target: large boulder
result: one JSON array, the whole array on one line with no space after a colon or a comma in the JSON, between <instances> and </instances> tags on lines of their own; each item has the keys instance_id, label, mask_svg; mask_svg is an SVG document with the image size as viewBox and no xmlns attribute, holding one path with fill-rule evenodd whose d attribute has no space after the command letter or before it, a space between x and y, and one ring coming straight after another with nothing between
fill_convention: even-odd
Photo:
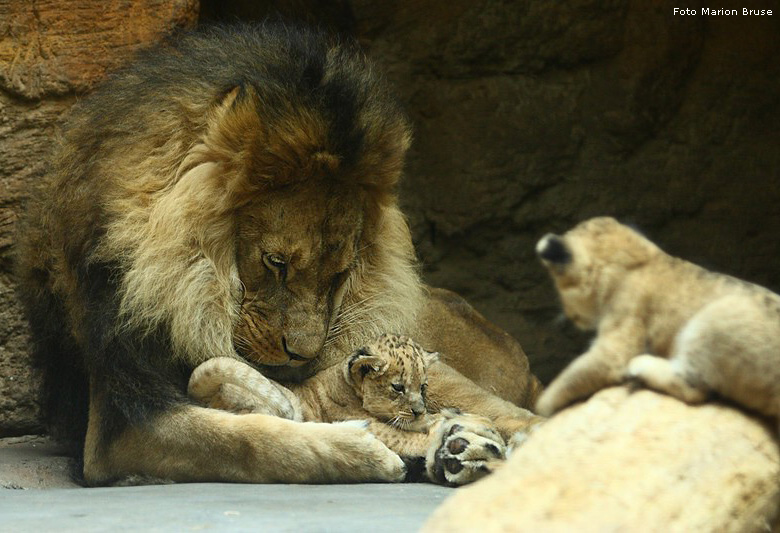
<instances>
[{"instance_id":1,"label":"large boulder","mask_svg":"<svg viewBox=\"0 0 780 533\"><path fill-rule=\"evenodd\" d=\"M692 407L667 396L644 390L633 393L622 387L602 391L585 403L564 410L535 431L498 472L471 486L459 490L434 512L424 528L425 533L463 531L768 531L776 524L780 494L780 458L774 421L771 426L730 406L714 404Z\"/></svg>"}]
</instances>

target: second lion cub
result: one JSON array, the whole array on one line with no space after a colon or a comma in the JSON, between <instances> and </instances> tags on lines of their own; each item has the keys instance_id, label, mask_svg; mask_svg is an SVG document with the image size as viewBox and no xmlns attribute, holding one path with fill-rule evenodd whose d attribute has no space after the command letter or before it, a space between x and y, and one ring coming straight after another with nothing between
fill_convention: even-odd
<instances>
[{"instance_id":1,"label":"second lion cub","mask_svg":"<svg viewBox=\"0 0 780 533\"><path fill-rule=\"evenodd\" d=\"M780 296L764 288L726 275L714 273L667 254L637 232L611 218L603 217L585 221L562 236L548 234L537 244L537 252L553 278L567 316L581 329L597 331L597 336L590 349L573 361L542 394L537 405L539 414L550 415L577 400L583 399L600 389L629 378L689 403L703 402L712 391L766 415L780 416Z\"/></svg>"}]
</instances>

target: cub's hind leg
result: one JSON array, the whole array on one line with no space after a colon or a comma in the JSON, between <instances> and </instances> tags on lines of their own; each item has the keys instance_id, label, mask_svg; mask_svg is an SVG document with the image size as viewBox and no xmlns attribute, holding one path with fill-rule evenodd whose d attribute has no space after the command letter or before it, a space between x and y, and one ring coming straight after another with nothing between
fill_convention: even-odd
<instances>
[{"instance_id":1,"label":"cub's hind leg","mask_svg":"<svg viewBox=\"0 0 780 533\"><path fill-rule=\"evenodd\" d=\"M302 408L298 399L289 389L267 378L247 364L235 359L224 357L218 357L207 360L196 368L191 375L188 386L188 396L204 406L239 413L253 413L266 414L297 421L303 421Z\"/></svg>"},{"instance_id":2,"label":"cub's hind leg","mask_svg":"<svg viewBox=\"0 0 780 533\"><path fill-rule=\"evenodd\" d=\"M689 404L696 404L704 402L708 396L707 389L695 386L688 382L683 374L684 361L678 358L666 359L647 354L634 357L630 362L626 374L627 378L640 382L648 388L661 392L679 399Z\"/></svg>"}]
</instances>

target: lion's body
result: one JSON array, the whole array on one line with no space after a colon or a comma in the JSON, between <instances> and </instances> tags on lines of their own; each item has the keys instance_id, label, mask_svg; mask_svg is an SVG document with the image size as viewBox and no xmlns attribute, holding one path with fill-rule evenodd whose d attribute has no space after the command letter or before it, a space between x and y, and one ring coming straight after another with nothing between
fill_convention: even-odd
<instances>
[{"instance_id":1,"label":"lion's body","mask_svg":"<svg viewBox=\"0 0 780 533\"><path fill-rule=\"evenodd\" d=\"M531 371L527 357L519 343L507 333L488 321L462 298L453 292L437 288L430 288L418 315L418 319L411 327L409 335L427 348L440 353L442 361L500 398L518 406L533 406L542 390L542 384Z\"/></svg>"},{"instance_id":2,"label":"lion's body","mask_svg":"<svg viewBox=\"0 0 780 533\"><path fill-rule=\"evenodd\" d=\"M596 329L597 337L591 348L566 369L540 398L539 411L551 413L608 385L615 384L627 377L639 380L653 388L692 403L704 401L710 392L714 392L768 415L778 416L780 410L780 297L765 288L724 275L710 272L688 262L669 256L641 235L608 217L584 222L562 237L546 236L537 248L556 282L566 314L584 329Z\"/></svg>"},{"instance_id":3,"label":"lion's body","mask_svg":"<svg viewBox=\"0 0 780 533\"><path fill-rule=\"evenodd\" d=\"M266 375L296 382L340 361L351 350L386 331L410 332L428 297L418 277L409 230L397 205L395 190L410 137L408 123L387 88L359 51L313 32L274 25L203 31L146 53L73 109L48 173L29 202L18 240L19 291L30 321L37 359L44 369L45 402L52 430L84 440L84 474L87 482L100 485L132 474L179 480L322 481L399 480L404 472L396 454L359 429L295 423L267 416L221 413L196 406L186 396L187 379L196 366L214 357L244 358L261 368ZM466 379L446 368L432 385L432 393L444 395ZM476 389L469 411L500 400ZM276 446L289 449L286 461L277 464ZM511 414L522 419L530 415L515 407Z\"/></svg>"}]
</instances>

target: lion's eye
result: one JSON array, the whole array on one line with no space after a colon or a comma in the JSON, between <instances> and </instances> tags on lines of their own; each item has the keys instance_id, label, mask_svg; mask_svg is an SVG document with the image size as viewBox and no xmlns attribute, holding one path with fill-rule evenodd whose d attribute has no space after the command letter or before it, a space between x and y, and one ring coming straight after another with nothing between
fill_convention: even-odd
<instances>
[{"instance_id":1,"label":"lion's eye","mask_svg":"<svg viewBox=\"0 0 780 533\"><path fill-rule=\"evenodd\" d=\"M267 268L276 274L282 279L285 277L287 268L287 262L284 257L278 254L271 253L263 254L263 261Z\"/></svg>"},{"instance_id":2,"label":"lion's eye","mask_svg":"<svg viewBox=\"0 0 780 533\"><path fill-rule=\"evenodd\" d=\"M421 393L424 397L426 395L428 386L427 383L423 383L421 386Z\"/></svg>"},{"instance_id":3,"label":"lion's eye","mask_svg":"<svg viewBox=\"0 0 780 533\"><path fill-rule=\"evenodd\" d=\"M405 388L403 384L394 383L391 385L393 390L398 393L403 393L405 390Z\"/></svg>"},{"instance_id":4,"label":"lion's eye","mask_svg":"<svg viewBox=\"0 0 780 533\"><path fill-rule=\"evenodd\" d=\"M349 270L345 270L334 275L332 283L332 287L336 288L340 287L346 280L349 274Z\"/></svg>"}]
</instances>

